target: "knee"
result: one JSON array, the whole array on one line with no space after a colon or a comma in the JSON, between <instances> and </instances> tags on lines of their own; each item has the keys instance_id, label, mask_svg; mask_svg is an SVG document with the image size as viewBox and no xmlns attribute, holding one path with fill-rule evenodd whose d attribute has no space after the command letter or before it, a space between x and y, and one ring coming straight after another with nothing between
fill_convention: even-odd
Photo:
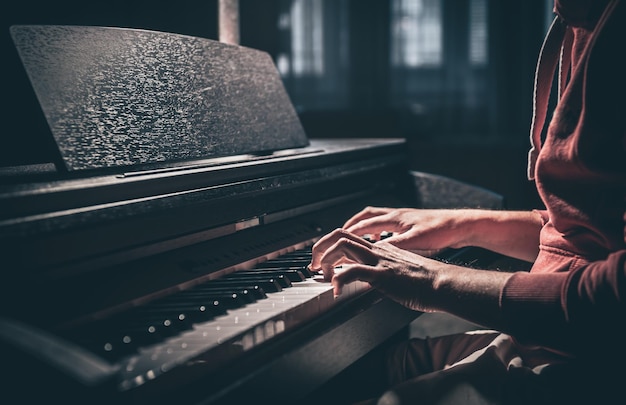
<instances>
[{"instance_id":1,"label":"knee","mask_svg":"<svg viewBox=\"0 0 626 405\"><path fill-rule=\"evenodd\" d=\"M401 399L398 395L397 393L392 390L385 392L379 399L376 404L377 405L402 405L403 403Z\"/></svg>"},{"instance_id":2,"label":"knee","mask_svg":"<svg viewBox=\"0 0 626 405\"><path fill-rule=\"evenodd\" d=\"M494 405L499 402L489 395L486 395L471 384L462 382L462 383L453 384L444 389L434 389L431 387L425 389L421 389L402 387L396 390L393 389L385 392L377 401L375 405L454 405L458 404L471 405Z\"/></svg>"}]
</instances>

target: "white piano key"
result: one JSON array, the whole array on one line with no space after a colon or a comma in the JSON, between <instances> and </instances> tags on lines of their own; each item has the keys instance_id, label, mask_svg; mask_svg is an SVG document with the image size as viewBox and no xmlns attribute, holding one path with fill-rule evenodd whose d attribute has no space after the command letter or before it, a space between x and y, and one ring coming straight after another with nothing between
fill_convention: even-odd
<instances>
[{"instance_id":1,"label":"white piano key","mask_svg":"<svg viewBox=\"0 0 626 405\"><path fill-rule=\"evenodd\" d=\"M120 385L120 389L130 389L201 355L210 358L212 350L219 350L220 346L238 347L242 352L250 349L284 332L297 325L312 319L338 303L370 287L367 283L357 282L345 286L341 296L334 298L331 283L321 281L321 275L295 283L279 292L268 293L266 298L237 309L228 310L226 314L205 322L195 323L192 329L154 345L142 348L138 356L131 357L123 369L123 381Z\"/></svg>"}]
</instances>

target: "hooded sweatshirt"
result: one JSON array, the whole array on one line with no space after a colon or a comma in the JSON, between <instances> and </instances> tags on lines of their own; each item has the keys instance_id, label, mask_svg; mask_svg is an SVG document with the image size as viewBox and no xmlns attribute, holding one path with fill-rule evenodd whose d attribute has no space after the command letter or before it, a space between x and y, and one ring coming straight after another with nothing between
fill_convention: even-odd
<instances>
[{"instance_id":1,"label":"hooded sweatshirt","mask_svg":"<svg viewBox=\"0 0 626 405\"><path fill-rule=\"evenodd\" d=\"M500 307L506 323L504 331L512 335L520 344L543 347L569 358L596 360L619 357L626 359L626 184L626 66L622 60L626 48L626 4L619 0L556 0L554 10L564 31L563 52L562 83L559 98L543 140L535 139L533 162L528 163L540 196L547 209L540 211L544 223L540 236L540 252L530 271L515 273L501 290Z\"/></svg>"}]
</instances>

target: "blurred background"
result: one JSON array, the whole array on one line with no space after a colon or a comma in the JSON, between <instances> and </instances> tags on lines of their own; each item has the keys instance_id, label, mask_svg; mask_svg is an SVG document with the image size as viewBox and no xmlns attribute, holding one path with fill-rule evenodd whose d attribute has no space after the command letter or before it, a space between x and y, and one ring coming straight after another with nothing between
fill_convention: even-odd
<instances>
[{"instance_id":1,"label":"blurred background","mask_svg":"<svg viewBox=\"0 0 626 405\"><path fill-rule=\"evenodd\" d=\"M503 195L509 209L537 208L540 203L532 183L526 179L526 161L532 106L532 90L535 65L543 37L553 17L551 0L239 0L240 45L267 51L274 60L309 138L407 138L411 169L443 175L484 187ZM0 166L48 162L53 145L45 122L10 38L9 27L14 24L58 24L111 26L148 29L218 39L218 0L133 0L83 1L71 0L47 1L35 0L5 4L2 16L2 44L4 104L2 111L3 130L0 136Z\"/></svg>"}]
</instances>

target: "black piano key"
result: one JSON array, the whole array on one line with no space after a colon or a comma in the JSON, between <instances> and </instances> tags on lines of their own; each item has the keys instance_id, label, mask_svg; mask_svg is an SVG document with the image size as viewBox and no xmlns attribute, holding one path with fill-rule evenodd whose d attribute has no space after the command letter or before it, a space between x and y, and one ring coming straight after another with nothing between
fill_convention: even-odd
<instances>
[{"instance_id":1,"label":"black piano key","mask_svg":"<svg viewBox=\"0 0 626 405\"><path fill-rule=\"evenodd\" d=\"M278 268L291 269L298 269L309 277L313 274L309 271L310 260L298 261L282 260L280 261L271 261L260 263L255 267L258 269L274 269Z\"/></svg>"},{"instance_id":2,"label":"black piano key","mask_svg":"<svg viewBox=\"0 0 626 405\"><path fill-rule=\"evenodd\" d=\"M293 258L278 258L259 263L255 266L258 268L273 267L286 267L305 266L309 266L311 259L309 258L299 258L301 259Z\"/></svg>"},{"instance_id":3,"label":"black piano key","mask_svg":"<svg viewBox=\"0 0 626 405\"><path fill-rule=\"evenodd\" d=\"M119 355L136 351L139 347L160 342L169 337L175 336L192 327L193 313L180 312L180 308L160 308L156 305L151 304L133 310L105 323L107 331L104 331L100 346L110 354ZM198 306L194 307L190 306L189 310L194 309L199 312Z\"/></svg>"},{"instance_id":4,"label":"black piano key","mask_svg":"<svg viewBox=\"0 0 626 405\"><path fill-rule=\"evenodd\" d=\"M257 286L263 289L266 293L277 292L282 291L282 287L276 280L272 279L252 280L244 278L242 279L220 279L212 280L206 284L225 286L231 286L234 288L247 288L250 286Z\"/></svg>"},{"instance_id":5,"label":"black piano key","mask_svg":"<svg viewBox=\"0 0 626 405\"><path fill-rule=\"evenodd\" d=\"M173 330L178 331L186 330L192 327L190 317L182 311L171 308L169 309L148 304L148 305L141 307L136 310L135 315L139 320L150 320L157 323L162 323L167 327Z\"/></svg>"},{"instance_id":6,"label":"black piano key","mask_svg":"<svg viewBox=\"0 0 626 405\"><path fill-rule=\"evenodd\" d=\"M126 341L118 339L105 339L101 338L96 340L79 341L80 344L94 353L106 359L114 362L126 356L131 355L136 353L140 346L136 342L131 341L130 337L121 337L129 340Z\"/></svg>"},{"instance_id":7,"label":"black piano key","mask_svg":"<svg viewBox=\"0 0 626 405\"><path fill-rule=\"evenodd\" d=\"M129 339L129 343L140 346L156 343L163 341L169 334L165 334L163 330L156 325L151 323L145 323L138 322L134 324L127 324L120 328L122 332L110 341L118 341L122 339Z\"/></svg>"},{"instance_id":8,"label":"black piano key","mask_svg":"<svg viewBox=\"0 0 626 405\"><path fill-rule=\"evenodd\" d=\"M209 321L233 308L241 307L267 297L267 293L276 292L291 286L292 282L302 281L313 275L308 269L311 256L310 252L295 251L260 264L255 269L238 271L216 280L213 280L148 304L121 315L100 323L97 328L92 328L89 333L83 333L80 339L83 344L104 357L114 361L137 352L140 347L159 342L192 327L193 323Z\"/></svg>"},{"instance_id":9,"label":"black piano key","mask_svg":"<svg viewBox=\"0 0 626 405\"><path fill-rule=\"evenodd\" d=\"M112 361L115 361L127 355L135 353L139 347L139 342L137 342L129 335L117 330L110 325L110 321L96 325L91 325L80 330L73 331L73 337L76 342L98 355Z\"/></svg>"},{"instance_id":10,"label":"black piano key","mask_svg":"<svg viewBox=\"0 0 626 405\"><path fill-rule=\"evenodd\" d=\"M318 273L311 271L309 266L308 264L298 269L308 278L313 277L313 276Z\"/></svg>"},{"instance_id":11,"label":"black piano key","mask_svg":"<svg viewBox=\"0 0 626 405\"><path fill-rule=\"evenodd\" d=\"M154 342L162 340L167 337L175 335L179 332L169 317L153 316L146 316L140 317L133 317L121 325L121 329L126 335L130 335L136 340L143 342Z\"/></svg>"},{"instance_id":12,"label":"black piano key","mask_svg":"<svg viewBox=\"0 0 626 405\"><path fill-rule=\"evenodd\" d=\"M163 302L155 303L150 305L155 308L165 311L170 311L174 313L182 313L192 322L207 321L226 313L226 308L220 301L214 300L212 302L204 303L198 303L181 300L180 301L176 300L167 300Z\"/></svg>"},{"instance_id":13,"label":"black piano key","mask_svg":"<svg viewBox=\"0 0 626 405\"><path fill-rule=\"evenodd\" d=\"M238 281L240 280L244 281L253 282L273 281L279 284L281 288L286 288L291 287L291 283L289 279L284 276L280 275L274 275L262 276L252 275L244 277L232 277L229 275L219 280L229 281L227 280L234 280Z\"/></svg>"},{"instance_id":14,"label":"black piano key","mask_svg":"<svg viewBox=\"0 0 626 405\"><path fill-rule=\"evenodd\" d=\"M306 278L310 278L315 274L309 270L308 265L304 266L300 265L301 266L277 266L275 267L271 266L267 266L257 269L264 271L290 271L288 272L295 271L300 273Z\"/></svg>"},{"instance_id":15,"label":"black piano key","mask_svg":"<svg viewBox=\"0 0 626 405\"><path fill-rule=\"evenodd\" d=\"M276 258L277 259L280 260L290 259L297 260L309 260L312 258L312 254L310 250L308 252L298 251L287 253ZM276 260L275 259L271 259L268 261L274 260Z\"/></svg>"},{"instance_id":16,"label":"black piano key","mask_svg":"<svg viewBox=\"0 0 626 405\"><path fill-rule=\"evenodd\" d=\"M200 303L200 304L213 301L218 301L224 305L226 309L239 308L245 306L248 302L248 300L240 294L226 291L222 292L203 292L186 291L176 294L180 300L179 302L187 302Z\"/></svg>"},{"instance_id":17,"label":"black piano key","mask_svg":"<svg viewBox=\"0 0 626 405\"><path fill-rule=\"evenodd\" d=\"M138 324L132 325L117 320L106 322L95 329L92 334L80 336L78 342L98 354L110 360L116 360L120 358L137 352L140 347L155 343L162 341L165 338L159 333L154 325L137 323Z\"/></svg>"},{"instance_id":18,"label":"black piano key","mask_svg":"<svg viewBox=\"0 0 626 405\"><path fill-rule=\"evenodd\" d=\"M288 279L292 282L304 281L306 278L302 272L298 269L294 269L274 268L268 269L264 268L264 269L247 270L243 271L238 271L229 275L229 277L247 277L257 275L261 276L274 275L282 275Z\"/></svg>"},{"instance_id":19,"label":"black piano key","mask_svg":"<svg viewBox=\"0 0 626 405\"><path fill-rule=\"evenodd\" d=\"M221 291L240 292L244 292L249 295L253 297L257 300L267 298L265 291L257 285L251 285L242 287L238 287L214 285L210 283L194 286L190 291Z\"/></svg>"},{"instance_id":20,"label":"black piano key","mask_svg":"<svg viewBox=\"0 0 626 405\"><path fill-rule=\"evenodd\" d=\"M98 343L98 352L96 353L112 360L116 360L129 355L134 354L137 352L140 346L139 342L133 341L130 336L118 336L117 339L112 339L100 341Z\"/></svg>"},{"instance_id":21,"label":"black piano key","mask_svg":"<svg viewBox=\"0 0 626 405\"><path fill-rule=\"evenodd\" d=\"M203 292L195 292L190 290L181 292L173 296L167 298L166 301L172 303L178 303L182 304L185 303L209 306L211 305L220 307L226 309L239 308L245 305L245 301L239 294L229 291L211 293L202 291Z\"/></svg>"},{"instance_id":22,"label":"black piano key","mask_svg":"<svg viewBox=\"0 0 626 405\"><path fill-rule=\"evenodd\" d=\"M309 254L309 256L312 252L312 249L313 245L308 245L308 246L295 250L288 252L281 256L293 255L304 254Z\"/></svg>"},{"instance_id":23,"label":"black piano key","mask_svg":"<svg viewBox=\"0 0 626 405\"><path fill-rule=\"evenodd\" d=\"M158 339L162 339L167 336L170 336L176 333L176 322L174 313L165 314L153 311L149 311L143 307L137 307L121 315L114 318L110 321L111 327L124 333L131 332L136 339L151 341Z\"/></svg>"},{"instance_id":24,"label":"black piano key","mask_svg":"<svg viewBox=\"0 0 626 405\"><path fill-rule=\"evenodd\" d=\"M311 255L302 256L293 256L291 257L287 256L283 256L263 262L261 264L274 266L275 265L305 265L311 262Z\"/></svg>"}]
</instances>

